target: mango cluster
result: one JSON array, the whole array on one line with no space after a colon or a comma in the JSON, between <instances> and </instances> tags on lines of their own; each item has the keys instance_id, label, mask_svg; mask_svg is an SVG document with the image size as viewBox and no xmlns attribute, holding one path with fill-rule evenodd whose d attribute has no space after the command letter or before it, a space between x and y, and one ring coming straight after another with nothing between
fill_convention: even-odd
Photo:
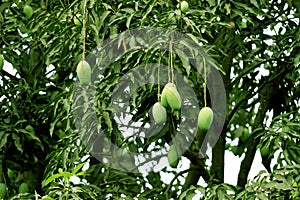
<instances>
[{"instance_id":1,"label":"mango cluster","mask_svg":"<svg viewBox=\"0 0 300 200\"><path fill-rule=\"evenodd\" d=\"M158 123L163 123L166 121L167 117L167 113L166 109L170 108L173 110L171 111L179 110L181 109L182 103L181 104L182 101L179 93L177 90L176 85L172 83L168 83L164 88L161 95L161 101L155 103L152 109L152 114L155 122Z\"/></svg>"},{"instance_id":2,"label":"mango cluster","mask_svg":"<svg viewBox=\"0 0 300 200\"><path fill-rule=\"evenodd\" d=\"M166 84L162 91L161 96L160 102L156 102L153 107L152 110L152 114L155 122L158 123L162 123L166 122L167 118L167 113L166 109L171 109L172 111L176 111L181 109L182 104L182 100L178 91L175 84L173 83L169 83L167 84ZM168 161L171 167L176 168L179 162L179 158L178 153L175 146L173 145L172 145L169 150L168 155Z\"/></svg>"},{"instance_id":3,"label":"mango cluster","mask_svg":"<svg viewBox=\"0 0 300 200\"><path fill-rule=\"evenodd\" d=\"M171 109L172 111L176 111L181 109L182 105L182 100L175 84L173 83L169 83L167 84L166 84L162 91L161 96L160 102L156 102L153 106L152 111L153 118L156 123L162 123L166 122L167 118L167 113L166 109ZM212 124L213 120L213 112L211 108L209 107L203 107L200 111L198 115L198 120L197 124L199 129L203 131L208 131ZM178 164L179 160L178 152L175 146L173 145L172 145L169 150L168 155L168 161L170 166L175 168Z\"/></svg>"}]
</instances>

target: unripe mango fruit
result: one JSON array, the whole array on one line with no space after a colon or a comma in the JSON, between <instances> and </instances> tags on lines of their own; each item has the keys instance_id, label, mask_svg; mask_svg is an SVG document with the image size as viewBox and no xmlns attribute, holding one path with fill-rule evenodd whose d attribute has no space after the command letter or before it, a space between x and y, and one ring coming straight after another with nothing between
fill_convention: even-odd
<instances>
[{"instance_id":1,"label":"unripe mango fruit","mask_svg":"<svg viewBox=\"0 0 300 200\"><path fill-rule=\"evenodd\" d=\"M165 107L166 108L168 108L169 107L167 99L167 93L166 95L167 91L165 88L167 87L165 86L161 94L161 105Z\"/></svg>"},{"instance_id":2,"label":"unripe mango fruit","mask_svg":"<svg viewBox=\"0 0 300 200\"><path fill-rule=\"evenodd\" d=\"M229 27L230 29L234 29L235 27L235 23L232 21L229 22Z\"/></svg>"},{"instance_id":3,"label":"unripe mango fruit","mask_svg":"<svg viewBox=\"0 0 300 200\"><path fill-rule=\"evenodd\" d=\"M156 102L153 106L152 110L152 114L155 122L158 123L164 123L166 121L167 117L167 113L165 107L162 106L160 102Z\"/></svg>"},{"instance_id":4,"label":"unripe mango fruit","mask_svg":"<svg viewBox=\"0 0 300 200\"><path fill-rule=\"evenodd\" d=\"M33 10L31 6L27 5L25 5L23 9L24 14L25 14L27 19L30 19L31 18L33 14Z\"/></svg>"},{"instance_id":5,"label":"unripe mango fruit","mask_svg":"<svg viewBox=\"0 0 300 200\"><path fill-rule=\"evenodd\" d=\"M77 70L76 68L77 75L79 79L80 83L85 84L89 84L91 81L91 68L88 62L84 61L80 61L78 65L77 66Z\"/></svg>"},{"instance_id":6,"label":"unripe mango fruit","mask_svg":"<svg viewBox=\"0 0 300 200\"><path fill-rule=\"evenodd\" d=\"M27 125L25 128L25 130L31 133L34 133L35 132L33 127L31 125Z\"/></svg>"},{"instance_id":7,"label":"unripe mango fruit","mask_svg":"<svg viewBox=\"0 0 300 200\"><path fill-rule=\"evenodd\" d=\"M240 138L242 142L246 142L248 140L249 136L249 132L248 128L244 128L243 132Z\"/></svg>"},{"instance_id":8,"label":"unripe mango fruit","mask_svg":"<svg viewBox=\"0 0 300 200\"><path fill-rule=\"evenodd\" d=\"M6 196L7 191L7 187L5 183L0 183L0 199L4 199Z\"/></svg>"},{"instance_id":9,"label":"unripe mango fruit","mask_svg":"<svg viewBox=\"0 0 300 200\"><path fill-rule=\"evenodd\" d=\"M198 117L198 128L199 126L200 130L207 131L210 127L212 123L213 119L213 112L211 108L207 107L203 107L200 111Z\"/></svg>"},{"instance_id":10,"label":"unripe mango fruit","mask_svg":"<svg viewBox=\"0 0 300 200\"><path fill-rule=\"evenodd\" d=\"M187 12L189 8L189 4L185 1L182 1L180 5L181 12L186 13Z\"/></svg>"},{"instance_id":11,"label":"unripe mango fruit","mask_svg":"<svg viewBox=\"0 0 300 200\"><path fill-rule=\"evenodd\" d=\"M176 168L179 162L178 154L175 146L173 145L172 145L169 150L168 155L168 161L170 166L174 168Z\"/></svg>"},{"instance_id":12,"label":"unripe mango fruit","mask_svg":"<svg viewBox=\"0 0 300 200\"><path fill-rule=\"evenodd\" d=\"M29 189L28 184L24 182L25 183L23 183L19 186L18 191L20 193L29 193Z\"/></svg>"},{"instance_id":13,"label":"unripe mango fruit","mask_svg":"<svg viewBox=\"0 0 300 200\"><path fill-rule=\"evenodd\" d=\"M267 156L269 154L269 150L268 146L263 146L260 150L261 156Z\"/></svg>"},{"instance_id":14,"label":"unripe mango fruit","mask_svg":"<svg viewBox=\"0 0 300 200\"><path fill-rule=\"evenodd\" d=\"M172 83L168 83L164 88L162 92L161 99L161 104L165 107L171 107L172 110L180 110L181 106L181 100L182 102L180 95L177 90L176 85Z\"/></svg>"}]
</instances>

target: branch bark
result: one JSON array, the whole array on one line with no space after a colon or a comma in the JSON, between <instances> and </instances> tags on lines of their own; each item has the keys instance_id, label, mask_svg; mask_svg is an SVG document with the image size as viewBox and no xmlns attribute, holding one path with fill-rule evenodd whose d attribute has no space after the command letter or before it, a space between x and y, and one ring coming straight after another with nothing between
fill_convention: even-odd
<instances>
[{"instance_id":1,"label":"branch bark","mask_svg":"<svg viewBox=\"0 0 300 200\"><path fill-rule=\"evenodd\" d=\"M225 156L224 151L225 153L226 135L226 127L228 126L224 126L219 138L212 151L212 165L211 169L214 183L215 182L224 182L224 170ZM225 88L227 98L229 94L232 89L231 79L230 76L230 72L233 60L237 53L237 51L230 50L227 55L223 58L221 62L226 74L222 76ZM234 49L236 49L232 47L236 44L235 43L231 43L233 44L228 46L231 46L233 50ZM234 36L232 34L231 36L232 40L234 40ZM223 125L226 125L226 121L225 119L225 124ZM212 94L215 95L219 95L217 94Z\"/></svg>"},{"instance_id":2,"label":"branch bark","mask_svg":"<svg viewBox=\"0 0 300 200\"><path fill-rule=\"evenodd\" d=\"M187 190L190 186L194 185L198 185L197 184L201 176L207 183L211 178L211 176L205 168L205 158L200 158L194 155L189 152L186 152L182 155L188 158L191 162L190 167L191 170L189 171L184 184L182 190L183 191Z\"/></svg>"},{"instance_id":3,"label":"branch bark","mask_svg":"<svg viewBox=\"0 0 300 200\"><path fill-rule=\"evenodd\" d=\"M260 96L260 106L257 114L255 118L253 127L252 128L253 130L260 129L264 129L264 124L263 124L265 117L266 113L269 108L270 103L273 92L277 86L276 82L277 83L285 77L285 75L290 71L289 67L283 67L283 69L278 68L269 78L266 83L262 83L264 86L261 91ZM243 188L246 185L249 172L254 159L257 147L258 144L261 137L256 137L256 135L254 135L250 137L249 141L246 146L247 150L244 158L241 164L240 169L238 176L238 180L237 185Z\"/></svg>"},{"instance_id":4,"label":"branch bark","mask_svg":"<svg viewBox=\"0 0 300 200\"><path fill-rule=\"evenodd\" d=\"M212 151L212 167L211 169L214 180L212 181L217 182L224 182L224 165L225 159L224 155L226 140L226 133L227 132L223 131L218 140Z\"/></svg>"},{"instance_id":5,"label":"branch bark","mask_svg":"<svg viewBox=\"0 0 300 200\"><path fill-rule=\"evenodd\" d=\"M238 181L237 185L241 187L244 187L247 182L247 178L253 161L255 156L257 145L257 139L255 139L255 136L250 138L247 146L247 150L244 158L241 164L240 169L238 176ZM267 91L266 89L261 100L261 104L255 119L253 128L254 130L258 128L263 128L263 123L268 107L269 102L272 95L272 90Z\"/></svg>"},{"instance_id":6,"label":"branch bark","mask_svg":"<svg viewBox=\"0 0 300 200\"><path fill-rule=\"evenodd\" d=\"M190 186L194 185L198 185L197 184L201 176L204 180L208 182L211 178L210 174L208 172L205 168L205 159L202 155L204 155L204 152L206 152L207 145L203 144L204 139L205 141L206 134L207 132L202 131L199 129L197 129L196 138L195 138L198 143L198 147L200 150L199 154L195 155L187 150L183 155L191 161L190 168L190 169L194 168L194 169L189 171L184 184L183 187L182 191L183 191L187 190ZM201 155L202 156L197 156L200 155Z\"/></svg>"}]
</instances>

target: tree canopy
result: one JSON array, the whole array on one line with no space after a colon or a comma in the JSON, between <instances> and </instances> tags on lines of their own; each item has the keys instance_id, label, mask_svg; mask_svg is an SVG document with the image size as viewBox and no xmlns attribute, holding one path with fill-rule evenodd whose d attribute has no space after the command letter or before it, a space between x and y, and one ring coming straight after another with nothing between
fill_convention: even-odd
<instances>
[{"instance_id":1,"label":"tree canopy","mask_svg":"<svg viewBox=\"0 0 300 200\"><path fill-rule=\"evenodd\" d=\"M215 0L187 1L188 7L181 9L181 1L146 0L142 1L115 0L111 1L91 0L72 1L66 0L2 0L0 7L0 151L0 199L191 199L196 195L202 199L295 199L299 197L300 185L300 117L299 113L300 95L300 1L255 0L245 1ZM181 143L179 165L175 168L165 166L159 170L138 171L138 166L132 165L141 154L147 156L160 149L165 156L172 140ZM175 83L182 100L182 110L176 111L168 108L166 122L161 126L154 123L150 111L165 86L171 80ZM242 158L236 186L224 182L225 151ZM212 126L206 133L195 126L199 110L206 105L212 107L214 118ZM86 85L78 83L76 70L78 63L84 58L88 61L93 71L91 75L95 85ZM247 179L256 154L260 154L265 168L252 180ZM116 157L106 163L107 155L112 152ZM145 135L149 130L159 130L159 134ZM131 152L137 157L125 155L123 150ZM166 176L173 177L169 183L164 180ZM188 161L188 169L180 169ZM122 169L134 169L133 173Z\"/></svg>"}]
</instances>

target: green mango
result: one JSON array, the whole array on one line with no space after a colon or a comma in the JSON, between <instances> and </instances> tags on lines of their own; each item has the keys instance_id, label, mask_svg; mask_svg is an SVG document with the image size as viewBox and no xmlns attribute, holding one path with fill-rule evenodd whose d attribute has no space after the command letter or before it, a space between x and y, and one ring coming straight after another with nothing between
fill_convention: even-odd
<instances>
[{"instance_id":1,"label":"green mango","mask_svg":"<svg viewBox=\"0 0 300 200\"><path fill-rule=\"evenodd\" d=\"M212 123L213 119L213 113L212 109L208 107L205 107L201 109L198 116L198 128L199 126L200 130L207 131L210 127Z\"/></svg>"},{"instance_id":2,"label":"green mango","mask_svg":"<svg viewBox=\"0 0 300 200\"><path fill-rule=\"evenodd\" d=\"M235 28L235 23L232 21L229 22L229 27L231 30Z\"/></svg>"},{"instance_id":3,"label":"green mango","mask_svg":"<svg viewBox=\"0 0 300 200\"><path fill-rule=\"evenodd\" d=\"M182 102L180 95L177 90L176 85L172 83L168 83L164 88L162 92L161 98L161 102L163 106L167 108L170 107L171 107L172 110L180 110L182 105L181 104L181 100Z\"/></svg>"},{"instance_id":4,"label":"green mango","mask_svg":"<svg viewBox=\"0 0 300 200\"><path fill-rule=\"evenodd\" d=\"M176 168L179 162L178 154L175 146L173 145L172 145L169 150L168 155L168 161L170 166L174 168Z\"/></svg>"},{"instance_id":5,"label":"green mango","mask_svg":"<svg viewBox=\"0 0 300 200\"><path fill-rule=\"evenodd\" d=\"M88 62L84 61L80 61L78 65L77 66L77 70L76 68L77 75L79 79L80 83L85 84L89 84L91 81L91 68Z\"/></svg>"},{"instance_id":6,"label":"green mango","mask_svg":"<svg viewBox=\"0 0 300 200\"><path fill-rule=\"evenodd\" d=\"M8 177L11 181L15 179L15 175L14 171L8 168L7 171L7 175Z\"/></svg>"},{"instance_id":7,"label":"green mango","mask_svg":"<svg viewBox=\"0 0 300 200\"><path fill-rule=\"evenodd\" d=\"M27 5L25 5L23 9L24 14L25 14L27 19L30 19L31 18L33 14L33 10L31 6Z\"/></svg>"},{"instance_id":8,"label":"green mango","mask_svg":"<svg viewBox=\"0 0 300 200\"><path fill-rule=\"evenodd\" d=\"M19 186L18 191L20 193L29 193L29 188L28 184L24 182L25 183L23 183Z\"/></svg>"},{"instance_id":9,"label":"green mango","mask_svg":"<svg viewBox=\"0 0 300 200\"><path fill-rule=\"evenodd\" d=\"M260 150L261 155L263 156L267 156L269 153L269 147L267 146L263 146Z\"/></svg>"},{"instance_id":10,"label":"green mango","mask_svg":"<svg viewBox=\"0 0 300 200\"><path fill-rule=\"evenodd\" d=\"M158 123L164 123L166 121L167 117L167 113L165 107L162 106L160 102L156 102L153 107L152 110L152 114L155 122Z\"/></svg>"},{"instance_id":11,"label":"green mango","mask_svg":"<svg viewBox=\"0 0 300 200\"><path fill-rule=\"evenodd\" d=\"M165 88L167 87L164 87L164 88L161 94L161 105L165 107L166 108L168 108L169 107L167 99L167 90Z\"/></svg>"},{"instance_id":12,"label":"green mango","mask_svg":"<svg viewBox=\"0 0 300 200\"><path fill-rule=\"evenodd\" d=\"M181 104L181 98L176 88L177 87L171 87L167 88L167 97L168 103L172 109L173 110L180 110L182 105Z\"/></svg>"},{"instance_id":13,"label":"green mango","mask_svg":"<svg viewBox=\"0 0 300 200\"><path fill-rule=\"evenodd\" d=\"M186 13L187 12L189 8L189 4L185 1L182 1L180 5L181 12Z\"/></svg>"},{"instance_id":14,"label":"green mango","mask_svg":"<svg viewBox=\"0 0 300 200\"><path fill-rule=\"evenodd\" d=\"M242 142L246 142L248 139L250 135L249 136L249 132L248 128L244 128L243 132L240 138Z\"/></svg>"}]
</instances>

